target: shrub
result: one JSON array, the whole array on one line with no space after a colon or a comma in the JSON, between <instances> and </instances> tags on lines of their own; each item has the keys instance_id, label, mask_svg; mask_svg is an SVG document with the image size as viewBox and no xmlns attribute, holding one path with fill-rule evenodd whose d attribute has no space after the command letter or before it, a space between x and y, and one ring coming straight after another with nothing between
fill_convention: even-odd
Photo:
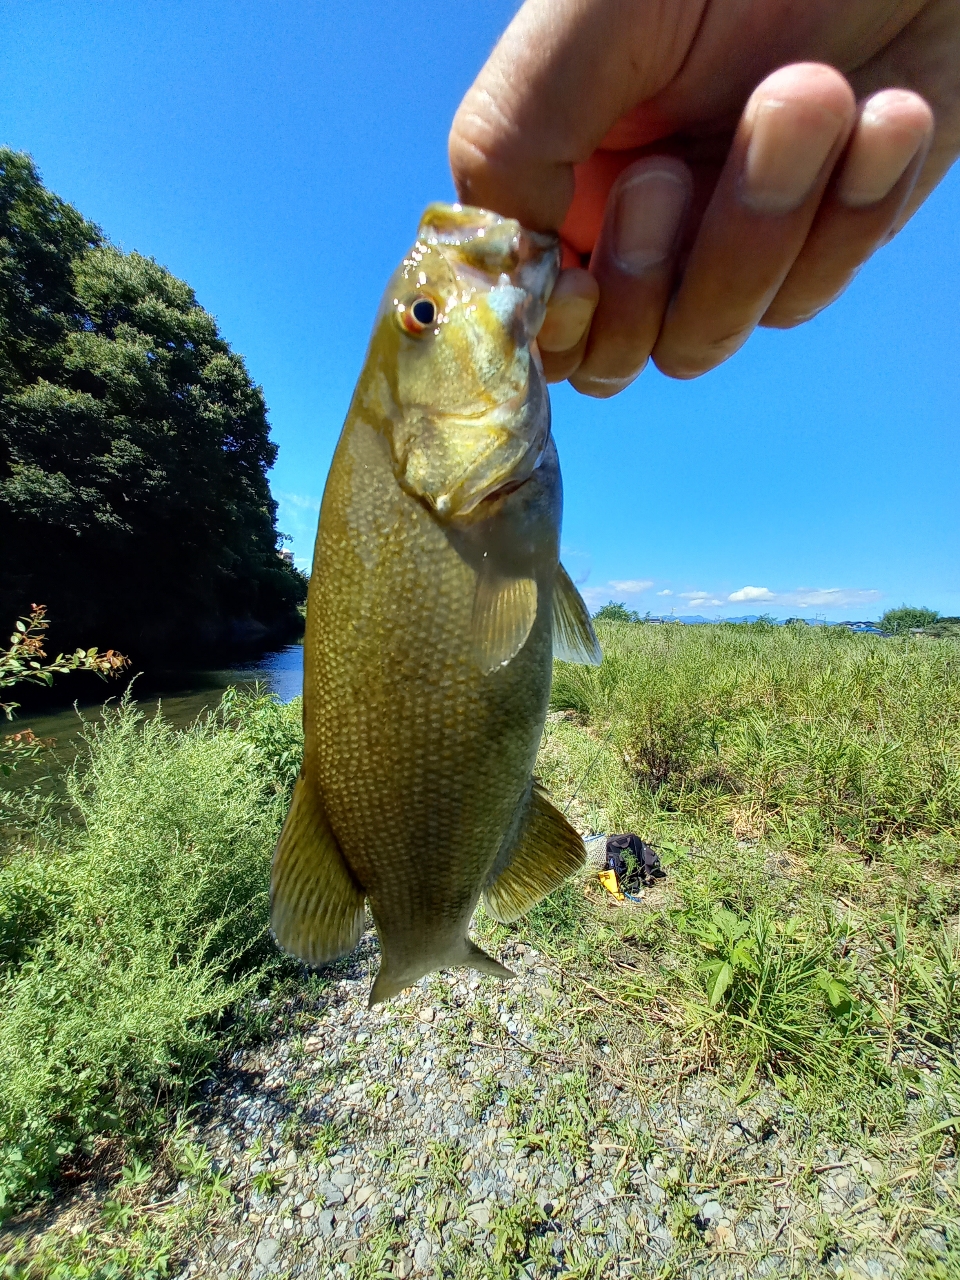
<instances>
[{"instance_id":1,"label":"shrub","mask_svg":"<svg viewBox=\"0 0 960 1280\"><path fill-rule=\"evenodd\" d=\"M55 827L49 818L11 853L0 875L0 1108L0 1202L8 1211L51 1180L61 1159L100 1134L134 1125L154 1110L158 1092L187 1089L201 1076L217 1049L216 1031L226 1012L249 992L277 957L267 929L270 855L286 808L299 738L299 703L281 707L273 698L229 696L221 712L178 734L160 715L146 720L128 700L87 729L88 752L68 777L69 794L80 825Z\"/></svg>"}]
</instances>

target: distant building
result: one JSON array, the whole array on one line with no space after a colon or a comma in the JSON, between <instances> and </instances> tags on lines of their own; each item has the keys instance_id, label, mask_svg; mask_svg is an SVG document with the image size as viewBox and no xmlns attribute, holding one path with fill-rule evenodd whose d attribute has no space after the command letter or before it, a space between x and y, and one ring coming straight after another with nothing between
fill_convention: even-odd
<instances>
[{"instance_id":1,"label":"distant building","mask_svg":"<svg viewBox=\"0 0 960 1280\"><path fill-rule=\"evenodd\" d=\"M292 549L287 548L283 548L278 551L279 556L284 562L292 567L294 566L294 553Z\"/></svg>"}]
</instances>

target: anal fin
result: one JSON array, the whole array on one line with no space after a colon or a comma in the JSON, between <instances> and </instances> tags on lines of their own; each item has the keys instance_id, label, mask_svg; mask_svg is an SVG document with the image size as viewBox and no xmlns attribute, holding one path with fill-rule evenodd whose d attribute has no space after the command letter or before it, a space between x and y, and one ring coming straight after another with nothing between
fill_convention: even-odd
<instances>
[{"instance_id":1,"label":"anal fin","mask_svg":"<svg viewBox=\"0 0 960 1280\"><path fill-rule=\"evenodd\" d=\"M279 946L312 966L327 963L351 951L358 943L365 925L364 893L348 868L326 815L318 789L302 773L297 781L290 808L275 851L271 879L271 927Z\"/></svg>"},{"instance_id":2,"label":"anal fin","mask_svg":"<svg viewBox=\"0 0 960 1280\"><path fill-rule=\"evenodd\" d=\"M473 647L479 665L485 673L490 673L507 664L520 650L527 641L537 615L538 591L536 581L530 577L506 577L485 566L478 572L474 601L472 620Z\"/></svg>"},{"instance_id":3,"label":"anal fin","mask_svg":"<svg viewBox=\"0 0 960 1280\"><path fill-rule=\"evenodd\" d=\"M586 851L582 838L550 801L542 787L533 782L515 827L511 845L503 849L484 891L484 903L488 912L499 921L509 923L520 917L584 864Z\"/></svg>"},{"instance_id":4,"label":"anal fin","mask_svg":"<svg viewBox=\"0 0 960 1280\"><path fill-rule=\"evenodd\" d=\"M562 565L558 564L554 584L552 618L554 658L583 665L600 665L603 655L591 621L588 609L579 592Z\"/></svg>"}]
</instances>

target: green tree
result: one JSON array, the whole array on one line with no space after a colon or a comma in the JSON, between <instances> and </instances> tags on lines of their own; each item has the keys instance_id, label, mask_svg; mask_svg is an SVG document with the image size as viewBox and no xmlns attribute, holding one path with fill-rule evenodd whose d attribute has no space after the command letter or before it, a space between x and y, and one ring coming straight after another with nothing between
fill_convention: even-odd
<instances>
[{"instance_id":1,"label":"green tree","mask_svg":"<svg viewBox=\"0 0 960 1280\"><path fill-rule=\"evenodd\" d=\"M275 459L262 394L189 287L151 259L112 247L98 228L44 187L29 156L0 148L0 548L0 616L23 614L32 600L43 599L56 619L57 642L64 650L83 640L116 645L136 658L161 655L166 661L257 639L288 639L299 630L305 579L279 557L275 510L265 474Z\"/></svg>"},{"instance_id":2,"label":"green tree","mask_svg":"<svg viewBox=\"0 0 960 1280\"><path fill-rule=\"evenodd\" d=\"M915 628L924 628L936 622L940 615L938 611L923 607L912 607L903 605L899 608L887 610L881 617L878 625L882 631L894 634L901 634L906 633Z\"/></svg>"},{"instance_id":3,"label":"green tree","mask_svg":"<svg viewBox=\"0 0 960 1280\"><path fill-rule=\"evenodd\" d=\"M598 609L593 616L594 621L639 622L643 620L637 611L629 610L623 602L617 602L609 601Z\"/></svg>"}]
</instances>

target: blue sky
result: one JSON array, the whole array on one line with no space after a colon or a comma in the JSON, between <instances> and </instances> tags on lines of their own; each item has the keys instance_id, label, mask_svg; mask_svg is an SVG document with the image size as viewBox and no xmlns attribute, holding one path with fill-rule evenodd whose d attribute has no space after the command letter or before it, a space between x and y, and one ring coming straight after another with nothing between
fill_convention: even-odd
<instances>
[{"instance_id":1,"label":"blue sky","mask_svg":"<svg viewBox=\"0 0 960 1280\"><path fill-rule=\"evenodd\" d=\"M102 4L102 0L0 1L0 141L32 153L48 185L91 217L122 247L149 254L189 282L264 389L280 454L271 482L299 563L308 565L324 477L360 365L383 283L411 240L424 204L452 196L445 141L453 110L515 7L500 0L448 0L442 5L255 1ZM792 333L760 333L726 366L692 383L673 383L651 370L615 401L592 402L563 387L554 390L554 419L565 479L564 557L592 605L617 598L642 611L732 615L768 611L778 616L869 617L906 600L960 615L960 172L955 171L900 237L867 265L844 299L812 323Z\"/></svg>"}]
</instances>

